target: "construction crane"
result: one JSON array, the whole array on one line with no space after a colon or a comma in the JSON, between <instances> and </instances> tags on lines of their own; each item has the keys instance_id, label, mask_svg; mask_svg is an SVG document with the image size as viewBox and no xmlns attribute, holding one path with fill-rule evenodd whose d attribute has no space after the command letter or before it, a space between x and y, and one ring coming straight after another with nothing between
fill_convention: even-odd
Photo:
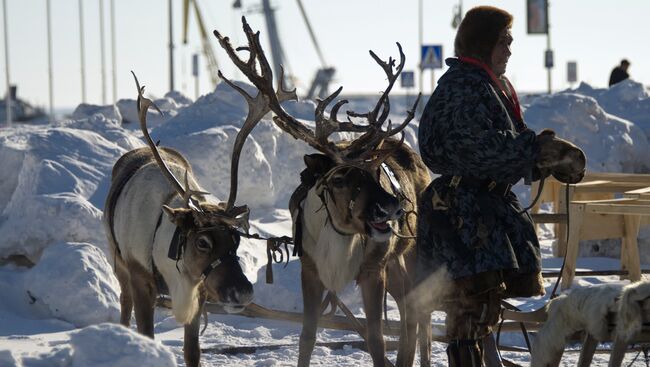
<instances>
[{"instance_id":1,"label":"construction crane","mask_svg":"<svg viewBox=\"0 0 650 367\"><path fill-rule=\"evenodd\" d=\"M305 98L312 99L317 96L322 98L328 95L328 87L335 73L335 68L327 65L316 37L301 0L297 0L297 4L307 28L311 39L321 63L321 68L318 69ZM280 66L284 65L286 72L287 66L287 59L282 47L275 15L275 10L271 5L270 0L261 0L261 9L256 7L248 10L248 12L262 12L265 18L271 51L272 67L275 75L279 75ZM242 8L241 0L235 0L233 8ZM292 78L289 76L285 82L293 83Z\"/></svg>"},{"instance_id":2,"label":"construction crane","mask_svg":"<svg viewBox=\"0 0 650 367\"><path fill-rule=\"evenodd\" d=\"M211 43L212 40L209 36L204 24L202 14L199 8L196 0L184 0L183 5L183 44L187 44L188 42L189 15L191 6L193 8L196 18L199 30L199 34L201 39L202 48L202 52L207 62L207 67L213 88L216 87L220 80L218 73L219 66L213 49Z\"/></svg>"},{"instance_id":3,"label":"construction crane","mask_svg":"<svg viewBox=\"0 0 650 367\"><path fill-rule=\"evenodd\" d=\"M312 99L316 96L323 98L328 95L329 84L332 80L335 72L335 67L327 66L321 50L302 3L302 0L297 0L298 6L302 15L321 63L322 68L318 69L305 98L308 99Z\"/></svg>"}]
</instances>

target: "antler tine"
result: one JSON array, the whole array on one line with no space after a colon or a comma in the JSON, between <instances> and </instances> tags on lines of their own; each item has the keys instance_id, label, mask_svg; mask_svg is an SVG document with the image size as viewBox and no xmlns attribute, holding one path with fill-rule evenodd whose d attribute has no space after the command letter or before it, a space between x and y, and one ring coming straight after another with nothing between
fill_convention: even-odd
<instances>
[{"instance_id":1,"label":"antler tine","mask_svg":"<svg viewBox=\"0 0 650 367\"><path fill-rule=\"evenodd\" d=\"M238 181L238 166L242 149L247 137L257 124L271 109L271 105L292 99L297 99L296 90L285 90L281 82L285 71L282 70L277 92L273 92L272 79L272 72L269 64L264 55L259 42L259 32L254 33L243 16L243 27L249 42L248 50L250 54L249 61L243 62L236 54L227 37L222 37L217 30L213 31L221 45L227 52L235 64L260 91L254 98L228 79L219 71L219 76L229 85L239 92L246 99L248 106L248 114L235 140L231 160L231 180L229 197L226 206L226 213L230 212L236 200ZM257 73L255 66L256 60L260 63L261 75Z\"/></svg>"},{"instance_id":2,"label":"antler tine","mask_svg":"<svg viewBox=\"0 0 650 367\"><path fill-rule=\"evenodd\" d=\"M348 112L348 115L355 117L365 117L372 128L345 148L345 156L354 156L375 147L386 138L403 130L408 123L412 118L406 118L409 120L396 128L398 129L385 131L381 129L389 114L390 110L389 94L393 86L404 66L405 62L405 56L400 44L396 42L400 56L400 62L393 73L393 69L396 60L390 57L387 63L378 57L373 51L369 51L370 55L380 66L384 71L388 79L388 85L380 97L374 109L366 114L359 114L352 112ZM379 115L380 109L382 113Z\"/></svg>"},{"instance_id":3,"label":"antler tine","mask_svg":"<svg viewBox=\"0 0 650 367\"><path fill-rule=\"evenodd\" d=\"M415 114L415 111L419 102L421 97L421 93L418 93L418 96L415 101L414 104L411 109L407 111L407 116L403 122L397 128L389 130L387 133L388 133L386 137L389 137L398 133L404 130L404 129L410 122L413 118Z\"/></svg>"},{"instance_id":4,"label":"antler tine","mask_svg":"<svg viewBox=\"0 0 650 367\"><path fill-rule=\"evenodd\" d=\"M324 117L324 112L327 106L333 100L339 95L343 87L339 87L336 91L323 100L317 99L318 104L315 110L315 138L321 143L326 143L329 135L338 130L339 126L336 116L331 114L329 119ZM336 104L340 109L340 101Z\"/></svg>"},{"instance_id":5,"label":"antler tine","mask_svg":"<svg viewBox=\"0 0 650 367\"><path fill-rule=\"evenodd\" d=\"M403 52L401 44L398 42L396 42L399 51L400 57L400 63L395 70L393 74L393 68L395 64L395 60L391 57L389 57L389 61L385 62L378 57L374 52L370 50L369 52L371 56L380 66L383 69L387 76L389 83L384 91L375 107L371 113L371 116L374 117L378 114L380 109L384 104L384 100L387 99L390 92L394 84L402 70L404 66L405 62L405 56Z\"/></svg>"},{"instance_id":6,"label":"antler tine","mask_svg":"<svg viewBox=\"0 0 650 367\"><path fill-rule=\"evenodd\" d=\"M254 33L248 24L245 17L242 17L243 28L249 44L248 49L251 55L247 63L243 62L237 55L235 51L230 44L229 39L223 36L217 31L213 32L218 39L220 44L226 51L235 64L255 87L259 90L259 94L254 99L263 99L270 110L276 114L273 120L281 129L287 132L295 138L305 141L314 148L340 161L336 156L338 152L331 143L325 144L318 141L313 131L288 114L279 103L289 99L297 99L295 89L288 91L283 88L280 81L277 92L273 90L272 82L273 78L271 68L262 48L259 39L259 32ZM260 66L261 74L255 70L255 63L256 59Z\"/></svg>"},{"instance_id":7,"label":"antler tine","mask_svg":"<svg viewBox=\"0 0 650 367\"><path fill-rule=\"evenodd\" d=\"M146 117L148 109L152 106L162 115L162 111L149 99L143 96L144 90L144 86L141 87L135 73L131 71L135 81L138 93L136 106L139 116L140 126L148 146L151 150L155 160L163 175L167 179L178 194L183 198L185 205L194 209L200 210L200 206L190 197L197 192L190 191L188 186L186 191L176 178L160 155L156 145L150 137L146 123Z\"/></svg>"}]
</instances>

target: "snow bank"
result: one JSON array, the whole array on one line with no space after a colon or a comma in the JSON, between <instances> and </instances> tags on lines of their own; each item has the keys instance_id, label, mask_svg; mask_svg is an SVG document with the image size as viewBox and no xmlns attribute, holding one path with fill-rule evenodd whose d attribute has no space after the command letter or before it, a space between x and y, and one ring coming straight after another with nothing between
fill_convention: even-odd
<instances>
[{"instance_id":1,"label":"snow bank","mask_svg":"<svg viewBox=\"0 0 650 367\"><path fill-rule=\"evenodd\" d=\"M159 342L146 337L120 325L108 323L104 323L97 325L89 326L80 330L67 333L62 337L67 339L48 344L52 350L45 352L24 352L0 351L0 366L29 367L55 366L60 367L110 367L114 366L129 367L155 366L160 367L173 367L177 366L175 358L171 351Z\"/></svg>"},{"instance_id":2,"label":"snow bank","mask_svg":"<svg viewBox=\"0 0 650 367\"><path fill-rule=\"evenodd\" d=\"M104 188L113 164L126 150L93 131L60 126L26 127L20 126L0 134L0 169L7 178L0 186L0 239L0 258L15 254L25 255L35 263L42 250L51 243L65 241L94 243L105 249L106 241L100 218L105 195L95 195L99 189Z\"/></svg>"},{"instance_id":3,"label":"snow bank","mask_svg":"<svg viewBox=\"0 0 650 367\"><path fill-rule=\"evenodd\" d=\"M177 366L173 354L164 346L158 342L137 333L120 325L104 323L99 325L90 326L71 334L70 343L73 350L71 367L100 367L107 366L138 367L147 366L168 367Z\"/></svg>"},{"instance_id":4,"label":"snow bank","mask_svg":"<svg viewBox=\"0 0 650 367\"><path fill-rule=\"evenodd\" d=\"M621 118L631 121L643 130L648 138L650 138L650 96L643 85L630 79L625 80L616 84L609 88L596 89L585 83L581 83L574 92L580 94L593 97L602 107L606 111Z\"/></svg>"},{"instance_id":5,"label":"snow bank","mask_svg":"<svg viewBox=\"0 0 650 367\"><path fill-rule=\"evenodd\" d=\"M120 310L119 300L120 288L117 280L113 274L113 270L103 253L96 246L80 243L57 243L46 248L38 264L27 272L24 279L24 287L31 300L32 307L49 311L49 316L69 322L78 327L104 322L119 322Z\"/></svg>"},{"instance_id":6,"label":"snow bank","mask_svg":"<svg viewBox=\"0 0 650 367\"><path fill-rule=\"evenodd\" d=\"M587 169L592 171L605 172L649 172L650 163L647 159L650 154L650 149L647 138L642 130L633 123L607 113L603 109L594 98L575 93L564 92L547 96L539 97L532 102L525 111L525 121L533 130L540 131L545 128L551 128L561 137L572 141L583 149L587 157Z\"/></svg>"}]
</instances>

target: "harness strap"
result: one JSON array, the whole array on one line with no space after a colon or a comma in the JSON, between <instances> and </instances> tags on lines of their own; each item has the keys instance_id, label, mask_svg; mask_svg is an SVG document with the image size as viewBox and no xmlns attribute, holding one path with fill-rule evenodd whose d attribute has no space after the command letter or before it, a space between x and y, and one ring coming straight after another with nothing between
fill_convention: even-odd
<instances>
[{"instance_id":1,"label":"harness strap","mask_svg":"<svg viewBox=\"0 0 650 367\"><path fill-rule=\"evenodd\" d=\"M537 193L531 204L520 211L516 214L521 214L528 211L529 210L534 207L540 198L543 191L543 189L545 181L545 177L540 178L540 184L538 188Z\"/></svg>"}]
</instances>

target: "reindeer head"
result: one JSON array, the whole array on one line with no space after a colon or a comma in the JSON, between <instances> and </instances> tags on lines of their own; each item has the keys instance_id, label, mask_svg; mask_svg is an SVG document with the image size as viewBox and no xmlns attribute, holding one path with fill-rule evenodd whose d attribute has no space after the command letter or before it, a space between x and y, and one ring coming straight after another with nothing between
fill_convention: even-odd
<instances>
[{"instance_id":1,"label":"reindeer head","mask_svg":"<svg viewBox=\"0 0 650 367\"><path fill-rule=\"evenodd\" d=\"M374 240L383 242L389 240L391 233L390 222L400 217L402 213L400 200L385 190L380 183L380 166L403 142L403 138L398 142L389 138L401 132L413 118L419 97L403 122L393 129L388 118L390 107L388 95L404 66L405 58L399 43L400 63L396 66L393 57L386 63L370 50L371 57L382 67L388 78L388 85L371 111L361 114L349 111L347 121L337 121L337 112L348 100L340 100L332 107L329 118L324 115L326 107L342 92L340 88L324 100L319 100L315 112L316 125L314 132L285 111L279 103L284 100L297 98L294 90L285 90L282 84L283 76L281 72L276 92L273 86L272 71L259 41L259 32L254 33L243 16L243 26L249 46L233 49L228 38L215 31L215 35L234 63L259 90L256 100L264 100L270 110L275 113L274 121L280 128L294 137L303 141L323 154L307 155L304 160L308 170L317 180L315 190L321 198L335 229L343 234L367 234ZM363 134L350 142L333 142L328 139L333 132L354 132ZM220 78L242 93L247 100L253 99L220 74ZM242 60L236 53L240 50L249 51L248 61ZM367 123L361 124L351 119L364 119ZM382 129L386 122L388 126L386 130ZM256 71L258 64L262 72Z\"/></svg>"},{"instance_id":2,"label":"reindeer head","mask_svg":"<svg viewBox=\"0 0 650 367\"><path fill-rule=\"evenodd\" d=\"M401 202L398 198L388 192L380 185L376 176L378 172L372 172L363 167L335 163L330 157L322 154L311 154L304 157L308 171L318 178L314 188L324 204L332 224L337 231L344 234L365 234L377 242L386 242L392 234L392 229L389 222L398 219L403 213Z\"/></svg>"},{"instance_id":3,"label":"reindeer head","mask_svg":"<svg viewBox=\"0 0 650 367\"><path fill-rule=\"evenodd\" d=\"M249 210L247 206L234 206L237 184L237 169L240 152L247 135L257 121L251 120L246 127L241 129L236 139L232 160L230 197L227 203L217 203L203 200L206 192L191 190L187 170L185 174L185 186L181 185L162 158L156 145L150 137L146 124L146 115L150 106L161 112L153 102L143 96L144 87L140 87L137 77L133 73L138 91L137 107L142 132L160 170L183 201L184 207L174 208L164 205L163 209L169 219L177 228L174 240L168 256L178 261L182 258L184 266L183 270L194 281L203 283L209 299L221 303L228 312L239 312L253 299L252 285L244 274L236 254L240 239L241 230L248 232L249 224L248 220Z\"/></svg>"}]
</instances>

